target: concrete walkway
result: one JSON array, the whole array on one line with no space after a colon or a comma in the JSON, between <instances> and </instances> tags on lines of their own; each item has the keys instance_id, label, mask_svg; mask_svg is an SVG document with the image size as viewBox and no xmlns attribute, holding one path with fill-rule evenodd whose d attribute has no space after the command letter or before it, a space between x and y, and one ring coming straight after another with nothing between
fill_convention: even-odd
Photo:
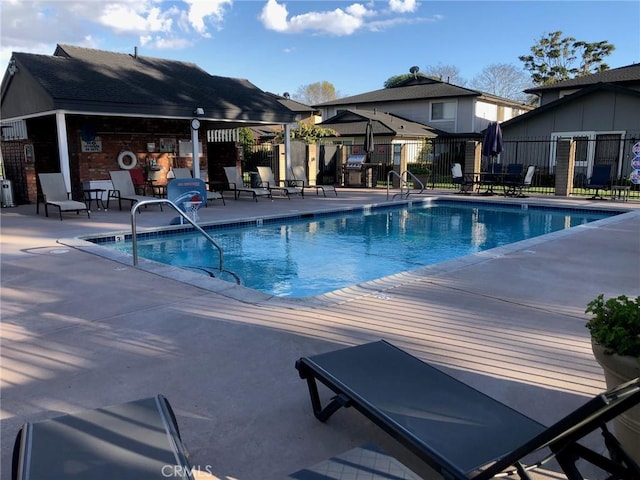
<instances>
[{"instance_id":1,"label":"concrete walkway","mask_svg":"<svg viewBox=\"0 0 640 480\"><path fill-rule=\"evenodd\" d=\"M293 363L299 357L384 338L543 423L550 424L604 388L603 376L591 353L584 308L598 293L640 295L640 204L549 198L514 201L629 209L626 214L379 282L324 298L321 302L288 302L216 287L202 288L170 278L151 268L137 268L89 252L73 238L81 235L131 231L128 211L91 211L91 218L66 213L65 218L37 216L33 205L2 209L2 326L1 478L9 478L13 439L22 423L164 393L172 404L193 464L220 479L257 480L283 479L291 473L365 443L378 444L426 478L430 472L409 453L354 410L339 411L324 425L313 417L305 383L299 379ZM386 191L340 189L339 197L266 200L228 199L226 207L217 202L200 212L203 222L275 215L386 202ZM175 214L151 206L137 217L141 229L166 225ZM505 201L504 197L454 197L469 201Z\"/></svg>"}]
</instances>

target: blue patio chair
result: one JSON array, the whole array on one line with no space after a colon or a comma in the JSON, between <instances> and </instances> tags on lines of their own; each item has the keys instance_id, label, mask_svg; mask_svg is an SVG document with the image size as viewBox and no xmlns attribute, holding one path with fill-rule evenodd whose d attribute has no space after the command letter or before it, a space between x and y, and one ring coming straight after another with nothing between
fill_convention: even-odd
<instances>
[{"instance_id":1,"label":"blue patio chair","mask_svg":"<svg viewBox=\"0 0 640 480\"><path fill-rule=\"evenodd\" d=\"M594 165L592 171L592 175L587 181L585 188L591 190L595 189L595 193L590 199L605 199L599 193L600 190L608 190L611 186L611 178L612 164L601 164L599 165Z\"/></svg>"}]
</instances>

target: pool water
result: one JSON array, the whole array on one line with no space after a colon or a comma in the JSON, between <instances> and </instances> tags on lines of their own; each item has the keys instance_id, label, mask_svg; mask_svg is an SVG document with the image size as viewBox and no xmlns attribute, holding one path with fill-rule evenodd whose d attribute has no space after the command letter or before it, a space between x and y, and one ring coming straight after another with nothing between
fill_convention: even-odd
<instances>
[{"instance_id":1,"label":"pool water","mask_svg":"<svg viewBox=\"0 0 640 480\"><path fill-rule=\"evenodd\" d=\"M364 282L456 258L605 218L616 213L573 210L561 210L534 206L477 204L446 202L426 202L415 205L365 209L354 212L272 221L240 227L213 228L206 230L224 250L224 268L237 275L244 286L279 296L304 297L321 294ZM203 236L196 232L178 234L138 235L138 253L140 257L175 266L198 267L215 272L218 266L218 253ZM101 245L131 253L131 241Z\"/></svg>"}]
</instances>

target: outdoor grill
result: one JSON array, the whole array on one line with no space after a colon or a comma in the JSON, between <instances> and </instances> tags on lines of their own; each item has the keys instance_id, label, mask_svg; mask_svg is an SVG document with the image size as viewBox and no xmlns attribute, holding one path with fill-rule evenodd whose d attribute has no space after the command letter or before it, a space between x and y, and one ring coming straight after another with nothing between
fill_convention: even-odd
<instances>
[{"instance_id":1,"label":"outdoor grill","mask_svg":"<svg viewBox=\"0 0 640 480\"><path fill-rule=\"evenodd\" d=\"M377 165L368 163L365 162L367 156L363 154L355 154L349 156L345 165L344 166L344 185L354 187L374 187L376 181L377 173L376 169Z\"/></svg>"}]
</instances>

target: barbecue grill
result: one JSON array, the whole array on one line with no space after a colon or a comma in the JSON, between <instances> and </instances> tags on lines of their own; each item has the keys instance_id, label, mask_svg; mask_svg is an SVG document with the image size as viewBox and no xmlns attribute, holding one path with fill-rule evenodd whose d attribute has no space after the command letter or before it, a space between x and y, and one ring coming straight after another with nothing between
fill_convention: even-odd
<instances>
[{"instance_id":1,"label":"barbecue grill","mask_svg":"<svg viewBox=\"0 0 640 480\"><path fill-rule=\"evenodd\" d=\"M365 163L367 156L363 154L355 154L349 156L345 165L344 166L344 186L361 187L374 187L377 180L377 172L375 164Z\"/></svg>"}]
</instances>

